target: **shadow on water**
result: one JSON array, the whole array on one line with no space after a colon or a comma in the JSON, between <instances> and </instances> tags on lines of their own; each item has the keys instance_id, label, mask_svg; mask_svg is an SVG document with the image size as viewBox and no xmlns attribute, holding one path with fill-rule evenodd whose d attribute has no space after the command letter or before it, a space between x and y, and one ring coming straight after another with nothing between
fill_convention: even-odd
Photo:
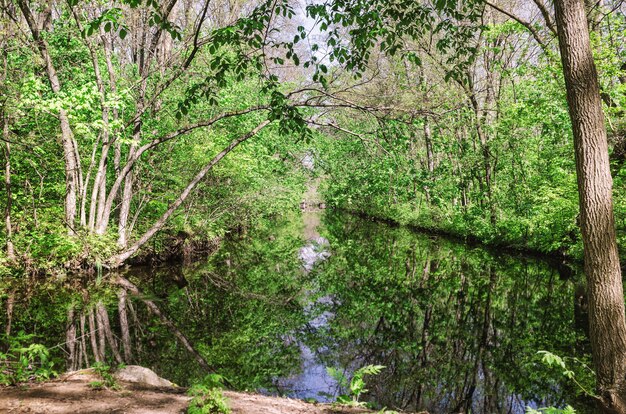
<instances>
[{"instance_id":1,"label":"shadow on water","mask_svg":"<svg viewBox=\"0 0 626 414\"><path fill-rule=\"evenodd\" d=\"M387 366L379 375L365 378L369 392L363 397L376 406L434 413L516 413L530 407L573 405L585 413L585 404L559 371L543 367L536 352L542 350L586 360L587 345L583 331L585 311L581 301L578 269L568 278L561 277L558 269L539 259L496 255L489 251L328 210L303 218L297 214L262 223L247 233L227 238L215 255L190 265L175 264L154 269L133 269L125 273L178 325L213 368L237 388L326 400L344 392L326 372L327 366L345 372L348 377L358 368L372 363ZM149 367L180 385L188 385L206 375L138 298L128 298L132 361ZM32 308L14 320L14 330L37 331L38 338L52 346L62 341L63 322L48 335L36 319L47 315ZM93 303L104 303L109 310L112 332L119 332L117 292L98 290L68 298L86 309ZM587 377L573 366L581 382ZM54 320L62 321L63 310ZM44 298L38 306L46 309Z\"/></svg>"}]
</instances>

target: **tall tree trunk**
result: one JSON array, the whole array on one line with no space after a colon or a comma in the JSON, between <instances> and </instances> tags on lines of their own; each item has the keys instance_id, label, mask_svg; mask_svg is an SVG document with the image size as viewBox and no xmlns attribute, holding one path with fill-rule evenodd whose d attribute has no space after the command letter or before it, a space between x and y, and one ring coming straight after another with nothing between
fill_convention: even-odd
<instances>
[{"instance_id":1,"label":"tall tree trunk","mask_svg":"<svg viewBox=\"0 0 626 414\"><path fill-rule=\"evenodd\" d=\"M97 205L97 215L94 227L92 229L104 228L101 233L105 232L108 222L107 218L107 224L103 225L103 218L110 216L110 210L105 212L107 208L106 203L107 194L106 191L106 166L105 166L104 174L100 182L101 189L99 191ZM112 95L117 94L117 84L115 72L111 57L113 48L112 41L106 33L101 33L101 37L103 44L104 54L109 80L109 85ZM120 175L121 152L121 145L115 134L113 136L109 135L109 146L106 151L110 150L110 145L114 143L114 155L113 160L115 175L115 179ZM118 108L112 108L113 122L116 123L119 118ZM103 153L102 159L106 160ZM108 121L108 112L107 114L107 123Z\"/></svg>"},{"instance_id":2,"label":"tall tree trunk","mask_svg":"<svg viewBox=\"0 0 626 414\"><path fill-rule=\"evenodd\" d=\"M75 222L77 210L77 196L81 191L79 174L80 170L77 145L71 129L67 113L64 108L59 108L59 116L61 131L61 140L64 153L66 183L65 206L65 220L69 235L75 235ZM23 0L18 0L18 4L25 18L45 64L47 76L50 83L52 91L56 94L60 92L61 86L49 52L47 43L41 36L39 26L35 20L27 2Z\"/></svg>"},{"instance_id":3,"label":"tall tree trunk","mask_svg":"<svg viewBox=\"0 0 626 414\"><path fill-rule=\"evenodd\" d=\"M592 54L584 4L583 0L555 0L558 33L570 115L573 129L577 173L582 234L589 303L590 342L597 379L597 391L600 397L603 411L609 413L626 413L626 322L622 281L616 239L612 197L612 183L608 154L607 138L596 69Z\"/></svg>"}]
</instances>

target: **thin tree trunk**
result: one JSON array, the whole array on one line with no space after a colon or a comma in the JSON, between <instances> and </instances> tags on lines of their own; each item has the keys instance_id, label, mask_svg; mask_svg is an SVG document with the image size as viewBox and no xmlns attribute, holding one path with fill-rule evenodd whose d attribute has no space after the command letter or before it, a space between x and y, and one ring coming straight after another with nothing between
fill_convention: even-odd
<instances>
[{"instance_id":1,"label":"thin tree trunk","mask_svg":"<svg viewBox=\"0 0 626 414\"><path fill-rule=\"evenodd\" d=\"M612 181L609 163L607 137L596 69L592 54L584 4L582 0L555 0L559 43L574 138L582 234L589 303L590 340L597 381L597 390L603 411L609 413L626 413L626 322L623 289L616 239L612 197Z\"/></svg>"},{"instance_id":2,"label":"thin tree trunk","mask_svg":"<svg viewBox=\"0 0 626 414\"><path fill-rule=\"evenodd\" d=\"M117 90L115 72L111 57L112 51L112 42L108 39L107 35L101 33L101 37L103 42L104 54L109 80L109 84L112 94L115 95ZM100 227L105 215L107 193L106 195L106 165L104 169L104 174L100 182L101 188L98 195L97 214L96 222L94 229ZM121 148L119 140L114 136L109 136L109 146L106 151L110 150L110 145L114 142L114 156L113 158L115 175L116 179L120 174L121 152ZM117 108L113 108L112 113L114 123L119 119L119 114ZM107 211L106 217L110 216L110 211ZM102 159L106 160L103 153Z\"/></svg>"},{"instance_id":3,"label":"thin tree trunk","mask_svg":"<svg viewBox=\"0 0 626 414\"><path fill-rule=\"evenodd\" d=\"M208 371L212 371L210 367L204 358L194 347L190 341L176 326L167 316L163 314L154 302L146 298L135 285L128 280L120 276L116 281L117 284L142 300L153 314L155 314L161 321L174 335L184 347L194 358L202 368Z\"/></svg>"},{"instance_id":4,"label":"thin tree trunk","mask_svg":"<svg viewBox=\"0 0 626 414\"><path fill-rule=\"evenodd\" d=\"M118 307L122 337L124 357L126 363L130 363L132 359L131 344L127 314L127 307L126 309L127 297L126 290L121 288L118 294L119 298Z\"/></svg>"},{"instance_id":5,"label":"thin tree trunk","mask_svg":"<svg viewBox=\"0 0 626 414\"><path fill-rule=\"evenodd\" d=\"M83 188L81 196L80 209L80 222L82 227L87 227L86 201L87 201L88 186L90 179L95 163L97 151L99 145L100 139L98 138L93 146L92 153L88 170L85 178L85 182L82 188ZM94 188L96 188L96 185L94 181Z\"/></svg>"},{"instance_id":6,"label":"thin tree trunk","mask_svg":"<svg viewBox=\"0 0 626 414\"><path fill-rule=\"evenodd\" d=\"M111 330L109 320L108 313L105 307L102 302L99 302L96 309L99 316L99 320L101 321L101 329L108 342L114 357L118 364L120 364L124 362L119 352L119 349L116 342Z\"/></svg>"},{"instance_id":7,"label":"thin tree trunk","mask_svg":"<svg viewBox=\"0 0 626 414\"><path fill-rule=\"evenodd\" d=\"M431 175L434 171L434 160L432 142L432 135L430 125L430 121L428 117L424 117L424 136L427 156L428 170Z\"/></svg>"},{"instance_id":8,"label":"thin tree trunk","mask_svg":"<svg viewBox=\"0 0 626 414\"><path fill-rule=\"evenodd\" d=\"M428 117L424 117L424 137L426 150L428 171L429 172L428 179L429 184L432 179L432 175L434 171L434 163L432 143L432 135L430 126L430 122ZM424 185L424 189L427 203L430 205L431 200L430 193L430 184Z\"/></svg>"},{"instance_id":9,"label":"thin tree trunk","mask_svg":"<svg viewBox=\"0 0 626 414\"><path fill-rule=\"evenodd\" d=\"M68 235L74 235L77 203L77 196L80 192L79 161L77 157L77 145L70 127L69 119L65 109L59 108L59 116L61 131L61 140L64 153L66 184L65 205L65 223L68 228ZM41 36L38 26L34 18L27 2L23 0L18 0L18 4L25 18L42 57L45 63L47 75L50 82L52 91L56 94L60 92L61 86L54 66L48 50L48 46L46 42Z\"/></svg>"}]
</instances>

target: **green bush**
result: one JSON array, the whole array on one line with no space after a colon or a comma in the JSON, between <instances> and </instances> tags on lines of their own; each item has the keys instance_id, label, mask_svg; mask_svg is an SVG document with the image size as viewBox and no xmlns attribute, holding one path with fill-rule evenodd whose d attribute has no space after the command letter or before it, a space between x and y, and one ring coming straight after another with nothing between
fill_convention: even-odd
<instances>
[{"instance_id":1,"label":"green bush","mask_svg":"<svg viewBox=\"0 0 626 414\"><path fill-rule=\"evenodd\" d=\"M189 393L193 398L191 401L187 411L188 414L226 414L230 413L230 409L228 406L227 401L219 388L206 386L207 385L195 385L190 388Z\"/></svg>"},{"instance_id":2,"label":"green bush","mask_svg":"<svg viewBox=\"0 0 626 414\"><path fill-rule=\"evenodd\" d=\"M21 333L17 336L9 340L9 350L5 353L0 353L0 384L7 385L13 385L34 380L39 381L47 380L57 375L57 372L53 369L54 363L50 358L49 349L40 344L32 343L26 346L22 346L22 341L29 340L30 336Z\"/></svg>"}]
</instances>

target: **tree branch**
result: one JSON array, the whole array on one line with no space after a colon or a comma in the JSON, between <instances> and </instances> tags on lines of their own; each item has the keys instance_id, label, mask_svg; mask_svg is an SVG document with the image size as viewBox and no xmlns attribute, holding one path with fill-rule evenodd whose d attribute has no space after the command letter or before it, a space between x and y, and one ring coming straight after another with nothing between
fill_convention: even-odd
<instances>
[{"instance_id":1,"label":"tree branch","mask_svg":"<svg viewBox=\"0 0 626 414\"><path fill-rule=\"evenodd\" d=\"M489 1L484 2L489 6L501 13L516 21L527 29L543 50L548 50L547 45L540 36L538 32L534 26L529 22L524 20L518 16L510 12L509 12L493 3Z\"/></svg>"},{"instance_id":2,"label":"tree branch","mask_svg":"<svg viewBox=\"0 0 626 414\"><path fill-rule=\"evenodd\" d=\"M111 267L118 267L125 261L133 255L145 244L150 240L152 236L160 230L165 224L169 218L184 201L196 186L212 168L216 164L236 147L243 142L255 135L272 121L265 120L252 130L246 134L234 140L224 149L219 153L201 170L196 175L179 196L168 208L162 216L155 222L153 226L140 237L131 247L120 253L110 258L108 261Z\"/></svg>"}]
</instances>

